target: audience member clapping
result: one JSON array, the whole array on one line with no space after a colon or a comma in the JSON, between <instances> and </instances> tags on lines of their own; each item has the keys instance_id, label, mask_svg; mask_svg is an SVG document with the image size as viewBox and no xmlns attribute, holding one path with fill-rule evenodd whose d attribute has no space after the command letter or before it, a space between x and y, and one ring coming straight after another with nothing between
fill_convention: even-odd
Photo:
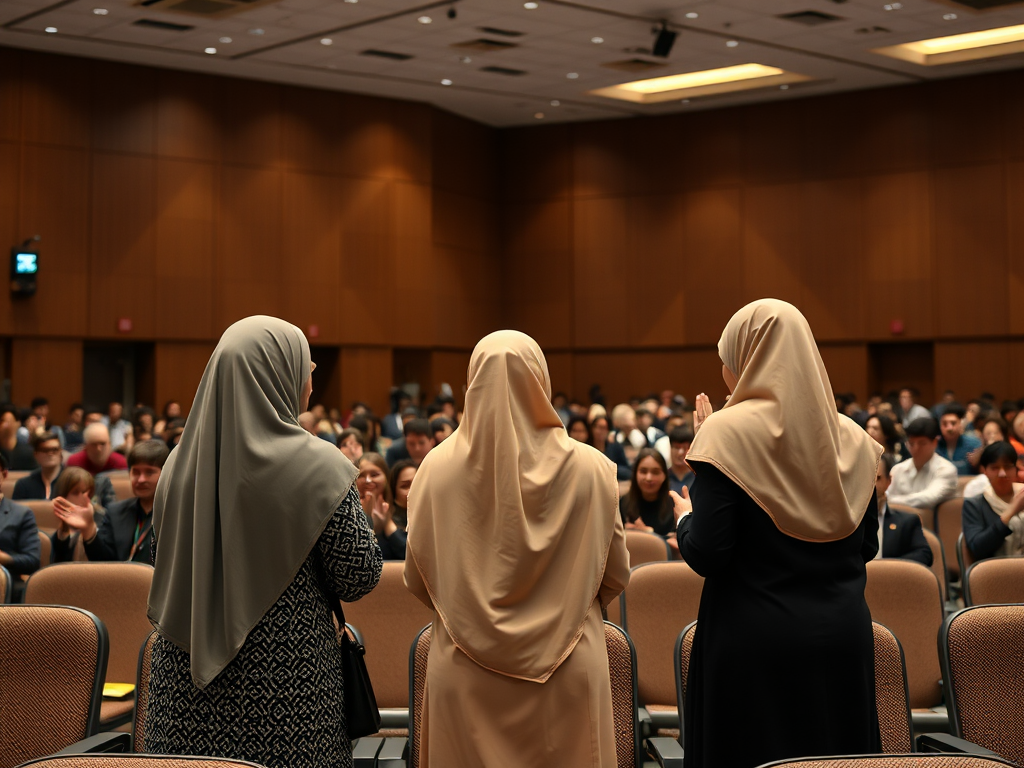
<instances>
[{"instance_id":1,"label":"audience member clapping","mask_svg":"<svg viewBox=\"0 0 1024 768\"><path fill-rule=\"evenodd\" d=\"M369 517L384 559L389 560L404 560L406 547L406 534L394 520L394 506L388 479L388 469L384 459L379 453L365 453L357 464L358 471L357 487L364 511Z\"/></svg>"},{"instance_id":2,"label":"audience member clapping","mask_svg":"<svg viewBox=\"0 0 1024 768\"><path fill-rule=\"evenodd\" d=\"M8 468L15 471L32 470L36 468L36 463L31 446L18 440L18 431L22 424L20 409L11 404L2 404L0 408L0 453L6 461Z\"/></svg>"},{"instance_id":3,"label":"audience member clapping","mask_svg":"<svg viewBox=\"0 0 1024 768\"><path fill-rule=\"evenodd\" d=\"M0 564L14 576L27 575L32 573L40 567L40 545L35 517L29 508L16 503L0 494ZM7 479L8 472L7 458L0 453L0 482ZM17 579L14 584L21 591L21 580Z\"/></svg>"},{"instance_id":4,"label":"audience member clapping","mask_svg":"<svg viewBox=\"0 0 1024 768\"><path fill-rule=\"evenodd\" d=\"M897 464L891 472L892 482L888 494L889 502L925 509L934 509L942 502L955 496L957 488L957 468L949 461L936 454L939 438L939 427L933 418L927 417L912 421L907 429L907 443L911 458Z\"/></svg>"},{"instance_id":5,"label":"audience member clapping","mask_svg":"<svg viewBox=\"0 0 1024 768\"><path fill-rule=\"evenodd\" d=\"M95 476L102 472L127 469L128 465L124 456L113 451L107 426L101 423L90 423L84 430L85 445L83 450L70 456L67 461L67 466L77 466L85 469Z\"/></svg>"},{"instance_id":6,"label":"audience member clapping","mask_svg":"<svg viewBox=\"0 0 1024 768\"><path fill-rule=\"evenodd\" d=\"M990 483L981 494L964 499L962 511L962 526L965 543L976 560L995 556L1007 556L1024 555L1024 483L1013 482L1019 476L1017 451L1008 442L996 442L986 447L982 452L980 460L981 470Z\"/></svg>"},{"instance_id":7,"label":"audience member clapping","mask_svg":"<svg viewBox=\"0 0 1024 768\"><path fill-rule=\"evenodd\" d=\"M392 517L396 525L404 532L408 526L408 496L418 468L409 460L404 460L396 463L391 469L389 475L389 485L393 492L394 507Z\"/></svg>"},{"instance_id":8,"label":"audience member clapping","mask_svg":"<svg viewBox=\"0 0 1024 768\"><path fill-rule=\"evenodd\" d=\"M673 513L673 503L669 495L668 470L661 454L653 448L641 448L634 468L628 493L620 499L620 513L626 528L649 531L669 538L670 546L673 542L676 523Z\"/></svg>"},{"instance_id":9,"label":"audience member clapping","mask_svg":"<svg viewBox=\"0 0 1024 768\"><path fill-rule=\"evenodd\" d=\"M62 472L62 452L60 442L56 434L47 431L32 438L32 447L38 468L16 482L11 497L16 499L52 499L56 480Z\"/></svg>"},{"instance_id":10,"label":"audience member clapping","mask_svg":"<svg viewBox=\"0 0 1024 768\"><path fill-rule=\"evenodd\" d=\"M105 507L100 503L96 491L96 479L84 469L79 467L66 467L55 484L53 492L55 503L57 498L62 498L70 505L76 507L90 507L94 520L98 526L105 514ZM78 532L57 516L57 528L51 536L51 562L66 562L72 560L80 536Z\"/></svg>"},{"instance_id":11,"label":"audience member clapping","mask_svg":"<svg viewBox=\"0 0 1024 768\"><path fill-rule=\"evenodd\" d=\"M933 561L933 555L923 531L920 517L916 514L896 511L890 508L887 503L887 491L891 483L891 472L896 462L891 454L882 454L877 466L875 487L878 507L879 541L879 548L875 558L901 558L915 561L930 567Z\"/></svg>"},{"instance_id":12,"label":"audience member clapping","mask_svg":"<svg viewBox=\"0 0 1024 768\"><path fill-rule=\"evenodd\" d=\"M343 430L338 437L338 446L341 452L354 464L358 464L359 459L363 456L364 452L363 437L362 433L357 429L349 427Z\"/></svg>"}]
</instances>

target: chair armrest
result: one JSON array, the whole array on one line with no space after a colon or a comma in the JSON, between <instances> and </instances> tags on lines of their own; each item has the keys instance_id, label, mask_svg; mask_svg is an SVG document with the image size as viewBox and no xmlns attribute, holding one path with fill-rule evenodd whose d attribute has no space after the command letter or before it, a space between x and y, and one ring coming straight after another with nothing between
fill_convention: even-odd
<instances>
[{"instance_id":1,"label":"chair armrest","mask_svg":"<svg viewBox=\"0 0 1024 768\"><path fill-rule=\"evenodd\" d=\"M641 739L647 738L652 732L652 719L648 710L645 707L641 706L637 710L637 717L639 725Z\"/></svg>"},{"instance_id":2,"label":"chair armrest","mask_svg":"<svg viewBox=\"0 0 1024 768\"><path fill-rule=\"evenodd\" d=\"M374 768L377 754L383 745L384 739L379 737L363 737L353 742L352 753L354 768Z\"/></svg>"},{"instance_id":3,"label":"chair armrest","mask_svg":"<svg viewBox=\"0 0 1024 768\"><path fill-rule=\"evenodd\" d=\"M646 740L648 752L662 768L683 768L683 758L684 752L682 746L674 739L666 737L653 737Z\"/></svg>"},{"instance_id":4,"label":"chair armrest","mask_svg":"<svg viewBox=\"0 0 1024 768\"><path fill-rule=\"evenodd\" d=\"M83 739L53 754L56 755L71 755L101 753L122 753L130 751L131 736L127 733L117 732L103 732Z\"/></svg>"},{"instance_id":5,"label":"chair armrest","mask_svg":"<svg viewBox=\"0 0 1024 768\"><path fill-rule=\"evenodd\" d=\"M409 740L405 738L390 737L385 739L377 755L376 759L375 768L405 768Z\"/></svg>"},{"instance_id":6,"label":"chair armrest","mask_svg":"<svg viewBox=\"0 0 1024 768\"><path fill-rule=\"evenodd\" d=\"M948 734L938 733L930 733L919 736L917 743L919 752L926 753L963 753L983 756L1002 757L997 753L965 740Z\"/></svg>"},{"instance_id":7,"label":"chair armrest","mask_svg":"<svg viewBox=\"0 0 1024 768\"><path fill-rule=\"evenodd\" d=\"M381 721L381 729L390 728L397 729L409 727L409 708L389 708L387 709L380 709Z\"/></svg>"}]
</instances>

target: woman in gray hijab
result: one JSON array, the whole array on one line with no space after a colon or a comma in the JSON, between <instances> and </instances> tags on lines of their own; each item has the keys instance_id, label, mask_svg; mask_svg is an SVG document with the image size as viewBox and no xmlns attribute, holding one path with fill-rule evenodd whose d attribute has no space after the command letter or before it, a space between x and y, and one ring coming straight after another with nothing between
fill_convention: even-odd
<instances>
[{"instance_id":1,"label":"woman in gray hijab","mask_svg":"<svg viewBox=\"0 0 1024 768\"><path fill-rule=\"evenodd\" d=\"M274 317L256 316L239 321L225 331L205 371L180 442L165 464L156 493L154 512L156 558L148 615L160 632L153 649L145 745L147 752L237 758L276 768L342 768L353 764L344 715L341 658L327 594L352 602L371 591L380 577L383 559L354 487L357 471L337 448L300 428L297 416L308 408L312 366L307 340L298 328Z\"/></svg>"}]
</instances>

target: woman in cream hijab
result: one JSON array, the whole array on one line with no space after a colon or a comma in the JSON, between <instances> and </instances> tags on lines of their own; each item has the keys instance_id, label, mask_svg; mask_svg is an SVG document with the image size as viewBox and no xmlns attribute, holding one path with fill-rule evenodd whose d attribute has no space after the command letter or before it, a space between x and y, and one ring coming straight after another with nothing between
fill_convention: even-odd
<instances>
[{"instance_id":1,"label":"woman in cream hijab","mask_svg":"<svg viewBox=\"0 0 1024 768\"><path fill-rule=\"evenodd\" d=\"M156 558L148 615L160 632L153 649L145 739L146 752L239 758L272 768L342 768L353 765L344 716L341 659L328 594L351 602L374 588L382 570L381 554L354 487L357 471L337 448L300 428L297 416L308 408L312 365L308 345L299 328L273 317L255 316L237 322L225 331L206 368L181 440L164 465L154 503Z\"/></svg>"},{"instance_id":2,"label":"woman in cream hijab","mask_svg":"<svg viewBox=\"0 0 1024 768\"><path fill-rule=\"evenodd\" d=\"M511 766L615 766L616 758L610 687L601 608L624 589L629 574L623 529L617 511L617 485L614 465L598 451L569 437L552 405L549 375L544 355L533 339L512 330L487 335L475 348L469 367L464 417L457 431L426 456L414 480L408 501L409 523L405 577L409 590L435 612L428 662L419 761L424 768L507 768Z\"/></svg>"},{"instance_id":3,"label":"woman in cream hijab","mask_svg":"<svg viewBox=\"0 0 1024 768\"><path fill-rule=\"evenodd\" d=\"M773 761L812 755L863 754L881 751L874 694L874 655L871 619L864 597L866 566L879 548L874 479L881 448L856 423L836 411L832 389L808 323L796 308L778 300L761 300L744 307L731 318L718 345L725 381L733 394L723 410L710 416L706 397L699 396L695 421L699 428L687 458L696 475L690 503L676 496L679 548L684 559L705 579L690 664L684 709L685 759L687 768L749 768ZM744 721L742 739L736 739L736 701L757 715Z\"/></svg>"}]
</instances>

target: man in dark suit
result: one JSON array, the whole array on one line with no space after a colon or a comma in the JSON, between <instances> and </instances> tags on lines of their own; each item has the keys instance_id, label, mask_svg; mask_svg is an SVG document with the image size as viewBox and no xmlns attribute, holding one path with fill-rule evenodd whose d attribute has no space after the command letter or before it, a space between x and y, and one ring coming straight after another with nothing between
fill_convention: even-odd
<instances>
[{"instance_id":1,"label":"man in dark suit","mask_svg":"<svg viewBox=\"0 0 1024 768\"><path fill-rule=\"evenodd\" d=\"M32 511L27 507L13 502L8 498L0 494L0 565L7 569L13 579L16 600L20 600L20 594L23 589L23 583L17 576L31 574L40 567L40 543L36 521ZM8 474L8 465L6 457L0 452L0 482L6 479Z\"/></svg>"},{"instance_id":2,"label":"man in dark suit","mask_svg":"<svg viewBox=\"0 0 1024 768\"><path fill-rule=\"evenodd\" d=\"M128 464L134 498L113 503L107 509L106 515L97 523L91 506L79 507L60 497L54 501L54 513L68 524L71 530L80 532L88 559L92 561L130 561L150 563L153 536L152 515L155 490L163 466L169 453L166 444L158 439L137 443L128 456ZM64 553L59 550L70 545L71 536L62 541L58 539L54 541L54 560L58 561Z\"/></svg>"},{"instance_id":3,"label":"man in dark suit","mask_svg":"<svg viewBox=\"0 0 1024 768\"><path fill-rule=\"evenodd\" d=\"M928 567L932 566L933 558L931 549L925 537L920 518L915 514L896 511L889 508L886 499L886 492L891 482L890 472L895 463L895 458L887 453L882 455L876 471L876 496L878 504L880 547L876 558L900 558L916 561Z\"/></svg>"}]
</instances>

